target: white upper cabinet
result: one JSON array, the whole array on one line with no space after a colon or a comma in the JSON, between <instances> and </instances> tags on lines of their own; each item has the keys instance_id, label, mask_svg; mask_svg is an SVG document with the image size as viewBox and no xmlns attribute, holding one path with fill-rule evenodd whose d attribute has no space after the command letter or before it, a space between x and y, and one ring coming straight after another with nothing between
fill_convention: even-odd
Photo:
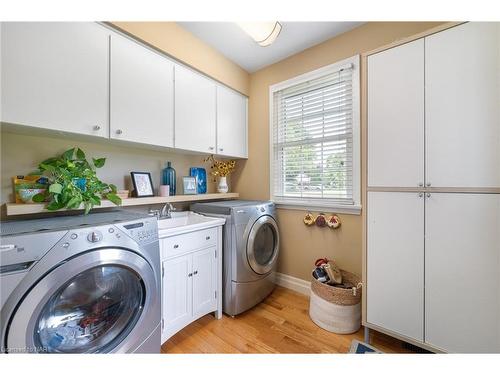
<instances>
[{"instance_id":1,"label":"white upper cabinet","mask_svg":"<svg viewBox=\"0 0 500 375\"><path fill-rule=\"evenodd\" d=\"M174 127L174 64L163 56L121 35L113 34L111 38L110 87L110 138L167 147L173 147Z\"/></svg>"},{"instance_id":2,"label":"white upper cabinet","mask_svg":"<svg viewBox=\"0 0 500 375\"><path fill-rule=\"evenodd\" d=\"M216 83L189 69L175 64L175 147L182 149L207 153L215 153L216 141Z\"/></svg>"},{"instance_id":3,"label":"white upper cabinet","mask_svg":"<svg viewBox=\"0 0 500 375\"><path fill-rule=\"evenodd\" d=\"M369 56L368 63L368 186L405 187L417 187L424 182L424 40L416 41Z\"/></svg>"},{"instance_id":4,"label":"white upper cabinet","mask_svg":"<svg viewBox=\"0 0 500 375\"><path fill-rule=\"evenodd\" d=\"M1 73L2 91L1 95L2 121L17 124L62 131L108 137L109 133L108 114L108 51L109 31L96 23L37 22L1 23Z\"/></svg>"},{"instance_id":5,"label":"white upper cabinet","mask_svg":"<svg viewBox=\"0 0 500 375\"><path fill-rule=\"evenodd\" d=\"M247 98L236 92L218 84L217 89L217 154L227 156L245 158L248 156L247 151Z\"/></svg>"},{"instance_id":6,"label":"white upper cabinet","mask_svg":"<svg viewBox=\"0 0 500 375\"><path fill-rule=\"evenodd\" d=\"M425 39L426 78L425 82L426 138L426 181L434 187L500 187L500 27L498 23L467 23L430 36Z\"/></svg>"}]
</instances>

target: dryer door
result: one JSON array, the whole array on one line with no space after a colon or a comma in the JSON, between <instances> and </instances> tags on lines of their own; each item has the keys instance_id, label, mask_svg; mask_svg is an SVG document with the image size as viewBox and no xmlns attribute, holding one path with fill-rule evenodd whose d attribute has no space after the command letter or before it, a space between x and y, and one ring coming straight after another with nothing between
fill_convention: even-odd
<instances>
[{"instance_id":1,"label":"dryer door","mask_svg":"<svg viewBox=\"0 0 500 375\"><path fill-rule=\"evenodd\" d=\"M116 351L119 347L128 352L127 346L133 345L134 335L139 336L144 332L147 325L155 320L151 313L151 305L158 304L157 297L158 293L153 271L146 260L134 252L121 249L107 248L85 253L61 264L37 282L20 302L8 328L7 339L7 348L8 352L25 351L47 353L98 353Z\"/></svg>"},{"instance_id":2,"label":"dryer door","mask_svg":"<svg viewBox=\"0 0 500 375\"><path fill-rule=\"evenodd\" d=\"M255 221L248 235L247 250L247 259L252 270L258 274L267 274L272 270L277 260L279 249L279 235L277 223L271 216L265 215Z\"/></svg>"}]
</instances>

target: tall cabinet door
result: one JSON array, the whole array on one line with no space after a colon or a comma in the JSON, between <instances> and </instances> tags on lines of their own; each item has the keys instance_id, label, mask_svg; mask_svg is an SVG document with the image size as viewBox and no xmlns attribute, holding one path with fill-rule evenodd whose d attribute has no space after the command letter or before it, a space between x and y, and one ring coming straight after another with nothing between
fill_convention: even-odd
<instances>
[{"instance_id":1,"label":"tall cabinet door","mask_svg":"<svg viewBox=\"0 0 500 375\"><path fill-rule=\"evenodd\" d=\"M496 23L467 23L425 38L426 62L425 66L426 84L426 181L436 187L500 187L500 25Z\"/></svg>"},{"instance_id":2,"label":"tall cabinet door","mask_svg":"<svg viewBox=\"0 0 500 375\"><path fill-rule=\"evenodd\" d=\"M425 282L426 288L425 319L425 342L450 352L500 352L500 194L440 193L433 193L426 200Z\"/></svg>"},{"instance_id":3,"label":"tall cabinet door","mask_svg":"<svg viewBox=\"0 0 500 375\"><path fill-rule=\"evenodd\" d=\"M110 137L112 138L167 147L173 147L174 115L174 64L166 58L120 35L114 34L111 37L110 127Z\"/></svg>"},{"instance_id":4,"label":"tall cabinet door","mask_svg":"<svg viewBox=\"0 0 500 375\"><path fill-rule=\"evenodd\" d=\"M216 275L215 248L208 248L208 249L197 252L193 254L193 315L195 319L204 315L216 309Z\"/></svg>"},{"instance_id":5,"label":"tall cabinet door","mask_svg":"<svg viewBox=\"0 0 500 375\"><path fill-rule=\"evenodd\" d=\"M1 26L1 74L2 90L1 95L2 121L12 123L42 128L104 137L108 137L108 45L109 31L98 24L77 22L3 22Z\"/></svg>"},{"instance_id":6,"label":"tall cabinet door","mask_svg":"<svg viewBox=\"0 0 500 375\"><path fill-rule=\"evenodd\" d=\"M189 69L175 64L175 148L208 153L215 153L216 139L216 84L212 81Z\"/></svg>"},{"instance_id":7,"label":"tall cabinet door","mask_svg":"<svg viewBox=\"0 0 500 375\"><path fill-rule=\"evenodd\" d=\"M162 342L168 338L191 321L192 313L192 255L186 255L168 260L163 262L162 303L162 315L164 322L164 327L162 333Z\"/></svg>"},{"instance_id":8,"label":"tall cabinet door","mask_svg":"<svg viewBox=\"0 0 500 375\"><path fill-rule=\"evenodd\" d=\"M424 177L424 40L417 40L410 43L375 54L368 57L368 75L367 79L368 103L368 186L405 187L416 187L423 183Z\"/></svg>"},{"instance_id":9,"label":"tall cabinet door","mask_svg":"<svg viewBox=\"0 0 500 375\"><path fill-rule=\"evenodd\" d=\"M388 329L418 341L423 341L424 284L424 198L417 193L375 192L368 192L367 231L367 322Z\"/></svg>"},{"instance_id":10,"label":"tall cabinet door","mask_svg":"<svg viewBox=\"0 0 500 375\"><path fill-rule=\"evenodd\" d=\"M217 88L217 154L229 156L247 158L247 98L240 94L220 85Z\"/></svg>"}]
</instances>

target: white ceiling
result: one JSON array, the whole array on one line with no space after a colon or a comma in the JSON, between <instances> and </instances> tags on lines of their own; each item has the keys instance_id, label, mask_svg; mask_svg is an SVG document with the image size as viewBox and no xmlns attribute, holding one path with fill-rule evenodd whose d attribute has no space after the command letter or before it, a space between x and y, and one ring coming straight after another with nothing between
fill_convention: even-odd
<instances>
[{"instance_id":1,"label":"white ceiling","mask_svg":"<svg viewBox=\"0 0 500 375\"><path fill-rule=\"evenodd\" d=\"M236 24L231 22L177 22L183 27L247 71L251 73L326 40L361 25L361 22L281 22L283 27L277 39L271 46L261 47Z\"/></svg>"}]
</instances>

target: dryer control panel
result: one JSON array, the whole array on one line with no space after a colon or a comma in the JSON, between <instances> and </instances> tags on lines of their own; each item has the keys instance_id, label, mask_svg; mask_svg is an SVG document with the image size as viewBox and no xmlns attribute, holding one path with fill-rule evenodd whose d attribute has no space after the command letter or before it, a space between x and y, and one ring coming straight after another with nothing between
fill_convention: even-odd
<instances>
[{"instance_id":1,"label":"dryer control panel","mask_svg":"<svg viewBox=\"0 0 500 375\"><path fill-rule=\"evenodd\" d=\"M142 244L153 242L158 240L158 230L156 217L151 219L147 219L129 223L120 224L116 225L121 228L120 229L124 231L132 238L139 243Z\"/></svg>"}]
</instances>

